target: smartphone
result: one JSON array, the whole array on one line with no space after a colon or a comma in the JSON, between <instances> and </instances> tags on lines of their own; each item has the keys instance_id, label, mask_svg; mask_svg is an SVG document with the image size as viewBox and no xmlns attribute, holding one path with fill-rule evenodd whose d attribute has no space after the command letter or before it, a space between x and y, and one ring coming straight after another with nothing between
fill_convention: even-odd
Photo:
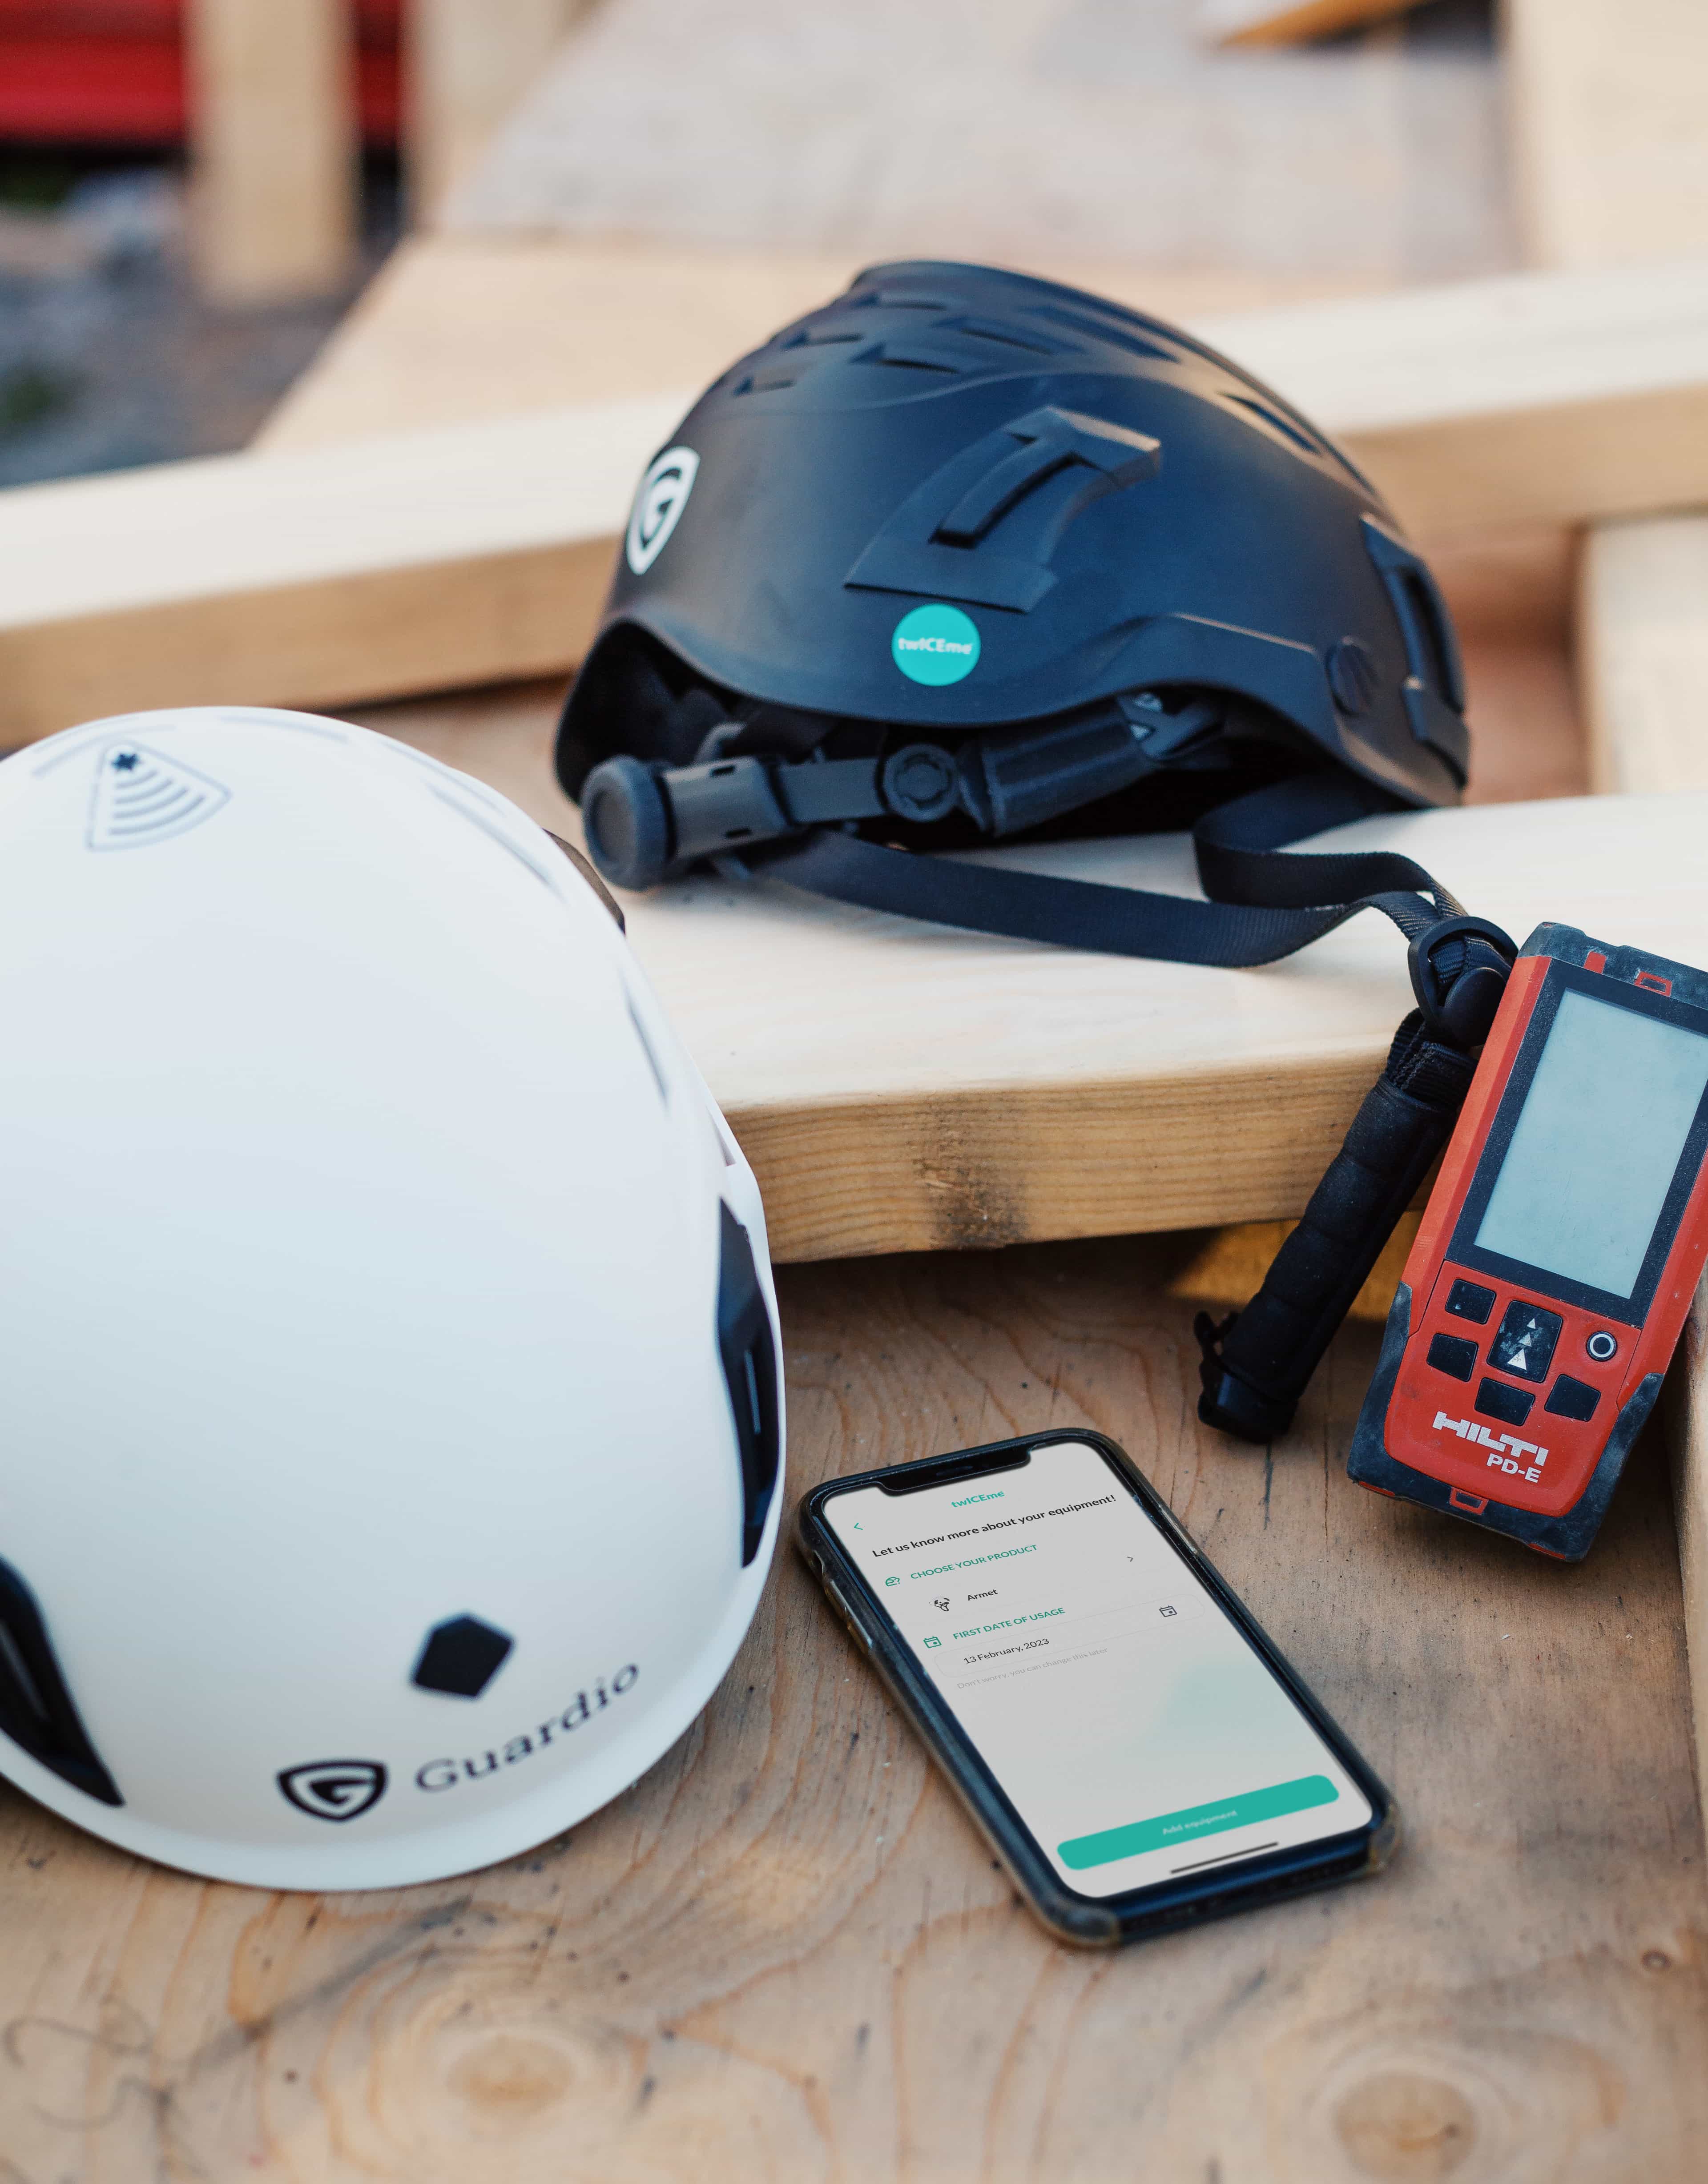
<instances>
[{"instance_id":1,"label":"smartphone","mask_svg":"<svg viewBox=\"0 0 1708 2184\"><path fill-rule=\"evenodd\" d=\"M1057 1936L1084 1946L1112 1946L1376 1872L1398 1842L1398 1813L1381 1783L1119 1448L1100 1433L1069 1428L827 1482L805 1497L799 1513L800 1545L831 1602L885 1680L1033 1911Z\"/></svg>"}]
</instances>

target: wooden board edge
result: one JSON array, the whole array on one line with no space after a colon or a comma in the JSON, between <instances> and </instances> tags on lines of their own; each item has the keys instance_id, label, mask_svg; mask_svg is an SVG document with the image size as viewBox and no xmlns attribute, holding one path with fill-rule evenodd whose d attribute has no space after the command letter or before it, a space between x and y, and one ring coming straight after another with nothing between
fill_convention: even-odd
<instances>
[{"instance_id":1,"label":"wooden board edge","mask_svg":"<svg viewBox=\"0 0 1708 2184\"><path fill-rule=\"evenodd\" d=\"M1143 1234L1293 1217L1301 1212L1382 1062L1386 1037L1331 1056L1159 1082L994 1088L952 1095L797 1105L785 1112L731 1103L727 1117L766 1196L772 1256L779 1262L998 1246L1035 1240ZM1202 1149L1193 1162L1146 1152L1147 1145L1177 1147L1183 1140ZM1285 1129L1276 1132L1277 1102L1285 1104Z\"/></svg>"},{"instance_id":2,"label":"wooden board edge","mask_svg":"<svg viewBox=\"0 0 1708 2184\"><path fill-rule=\"evenodd\" d=\"M16 748L86 720L167 705L263 703L316 709L570 671L585 651L607 589L617 542L615 536L291 584L276 588L98 613L0 632L0 748Z\"/></svg>"}]
</instances>

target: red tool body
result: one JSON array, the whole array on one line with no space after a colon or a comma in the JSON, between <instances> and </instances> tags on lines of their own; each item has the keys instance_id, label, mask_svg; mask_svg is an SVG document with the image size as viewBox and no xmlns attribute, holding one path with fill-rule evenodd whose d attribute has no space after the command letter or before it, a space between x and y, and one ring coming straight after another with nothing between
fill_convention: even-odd
<instances>
[{"instance_id":1,"label":"red tool body","mask_svg":"<svg viewBox=\"0 0 1708 2184\"><path fill-rule=\"evenodd\" d=\"M1708 1255L1708 977L1693 969L1549 924L1532 933L1516 961L1404 1270L1348 1464L1360 1484L1493 1528L1543 1553L1577 1560L1589 1547L1632 1446L1652 1407Z\"/></svg>"}]
</instances>

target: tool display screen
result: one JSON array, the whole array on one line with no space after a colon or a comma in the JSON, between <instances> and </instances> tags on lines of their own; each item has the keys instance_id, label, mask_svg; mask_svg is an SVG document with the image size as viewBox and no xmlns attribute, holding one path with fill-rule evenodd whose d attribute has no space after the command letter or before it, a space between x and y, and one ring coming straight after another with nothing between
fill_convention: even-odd
<instances>
[{"instance_id":1,"label":"tool display screen","mask_svg":"<svg viewBox=\"0 0 1708 2184\"><path fill-rule=\"evenodd\" d=\"M1372 1808L1295 1701L1100 1453L1088 1444L1060 1441L1034 1448L1026 1464L897 1496L872 1485L829 1498L823 1514L1063 1881L1080 1894L1103 1897L1368 1826Z\"/></svg>"},{"instance_id":2,"label":"tool display screen","mask_svg":"<svg viewBox=\"0 0 1708 2184\"><path fill-rule=\"evenodd\" d=\"M1618 1297L1630 1298L1637 1284L1708 1082L1708 1037L1569 990L1563 994L1475 1239L1477 1246Z\"/></svg>"}]
</instances>

